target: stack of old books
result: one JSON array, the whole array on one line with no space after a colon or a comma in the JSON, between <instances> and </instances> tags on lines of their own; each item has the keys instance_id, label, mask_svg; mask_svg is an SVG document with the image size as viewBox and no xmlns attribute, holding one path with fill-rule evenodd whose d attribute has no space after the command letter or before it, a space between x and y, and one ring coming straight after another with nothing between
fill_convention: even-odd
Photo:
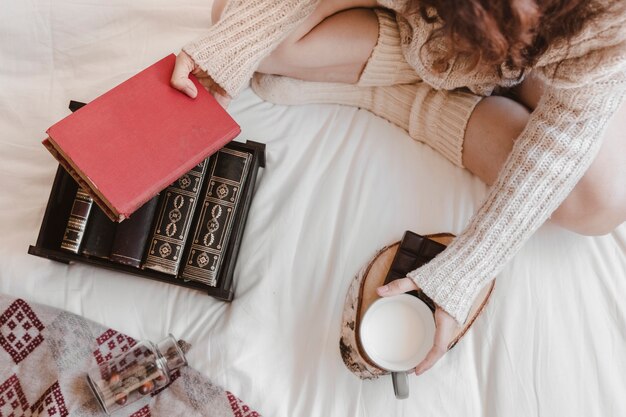
<instances>
[{"instance_id":1,"label":"stack of old books","mask_svg":"<svg viewBox=\"0 0 626 417\"><path fill-rule=\"evenodd\" d=\"M232 299L232 274L252 197L258 169L264 165L264 145L249 140L245 143L231 141L240 131L239 126L196 81L199 95L194 101L168 86L175 60L174 55L170 55L86 105L76 102L69 104L74 113L51 127L44 144L60 163L36 246L30 246L29 253L65 262L81 261L189 287L206 289L209 294L228 300Z\"/></svg>"}]
</instances>

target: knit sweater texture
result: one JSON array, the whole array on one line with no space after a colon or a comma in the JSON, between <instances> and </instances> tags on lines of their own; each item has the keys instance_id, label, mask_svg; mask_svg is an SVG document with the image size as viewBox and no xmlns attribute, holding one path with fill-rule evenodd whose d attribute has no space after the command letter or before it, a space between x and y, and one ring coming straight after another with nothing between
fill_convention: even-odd
<instances>
[{"instance_id":1,"label":"knit sweater texture","mask_svg":"<svg viewBox=\"0 0 626 417\"><path fill-rule=\"evenodd\" d=\"M465 321L473 300L483 286L495 277L529 237L545 222L564 200L584 174L598 152L608 122L619 107L626 93L626 14L611 13L585 27L583 31L571 39L551 46L532 69L548 84L543 95L481 206L451 245L431 262L408 274L424 292L460 323ZM262 59L271 53L290 32L310 15L317 5L318 0L230 0L220 19L200 38L186 45L183 50L234 98L246 86ZM445 72L436 72L431 68L441 44L433 42L421 50L438 23L427 23L419 15L406 13L407 0L380 0L380 6L396 12L404 56L421 80L438 90L468 89L475 94L488 96L501 87L511 87L521 82L526 74L512 70L505 65L492 72L470 68L469 63L460 58L452 59ZM446 118L436 121L446 127ZM606 5L608 0L595 0Z\"/></svg>"}]
</instances>

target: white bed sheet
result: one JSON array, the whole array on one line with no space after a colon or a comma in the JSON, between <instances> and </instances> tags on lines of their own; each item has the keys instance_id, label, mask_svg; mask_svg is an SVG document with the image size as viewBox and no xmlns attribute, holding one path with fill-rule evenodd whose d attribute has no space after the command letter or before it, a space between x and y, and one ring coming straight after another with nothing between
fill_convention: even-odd
<instances>
[{"instance_id":1,"label":"white bed sheet","mask_svg":"<svg viewBox=\"0 0 626 417\"><path fill-rule=\"evenodd\" d=\"M267 143L267 166L260 176L235 273L235 300L229 304L207 297L203 293L82 265L68 266L27 255L27 246L35 242L56 167L55 162L40 144L48 127L66 114L69 99L88 101L200 34L210 21L210 1L190 0L176 4L162 0L138 0L130 5L120 0L0 0L0 292L72 311L140 338L155 340L170 332L191 341L190 364L267 416L611 416L626 415L626 226L604 237L584 238L547 224L526 245L500 275L491 301L468 335L431 372L411 380L411 399L395 401L389 378L361 382L343 366L338 349L342 304L351 278L378 248L400 238L405 229L426 233L449 231L459 233L484 196L486 188L467 172L454 167L430 149L409 139L403 131L365 111L339 106L310 105L290 108L264 103L248 89L229 108L244 130L239 140L249 139Z\"/></svg>"}]
</instances>

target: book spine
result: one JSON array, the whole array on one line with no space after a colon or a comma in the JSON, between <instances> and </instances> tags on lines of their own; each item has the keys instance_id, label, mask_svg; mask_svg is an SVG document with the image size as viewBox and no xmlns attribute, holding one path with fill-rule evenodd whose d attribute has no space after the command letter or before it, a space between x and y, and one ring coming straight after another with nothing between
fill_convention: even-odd
<instances>
[{"instance_id":1,"label":"book spine","mask_svg":"<svg viewBox=\"0 0 626 417\"><path fill-rule=\"evenodd\" d=\"M203 183L210 160L206 159L180 178L163 192L160 200L155 223L149 243L145 262L142 267L175 276L179 270L185 245L190 229L191 224L202 188Z\"/></svg>"},{"instance_id":2,"label":"book spine","mask_svg":"<svg viewBox=\"0 0 626 417\"><path fill-rule=\"evenodd\" d=\"M93 202L91 198L80 186L76 193L70 214L61 244L61 248L74 253L78 253L82 242L89 215Z\"/></svg>"},{"instance_id":3,"label":"book spine","mask_svg":"<svg viewBox=\"0 0 626 417\"><path fill-rule=\"evenodd\" d=\"M139 268L143 257L150 232L159 198L158 196L153 198L136 211L133 215L117 225L109 259L118 263Z\"/></svg>"},{"instance_id":4,"label":"book spine","mask_svg":"<svg viewBox=\"0 0 626 417\"><path fill-rule=\"evenodd\" d=\"M252 158L251 154L226 148L223 148L211 157L209 177L199 215L193 227L194 232L190 248L187 253L183 270L181 277L186 280L197 281L212 287L217 286L220 268L224 261L224 253L227 248L234 219L238 210L240 198Z\"/></svg>"},{"instance_id":5,"label":"book spine","mask_svg":"<svg viewBox=\"0 0 626 417\"><path fill-rule=\"evenodd\" d=\"M110 254L117 224L109 219L107 215L96 205L94 205L90 214L89 223L85 233L83 246L81 252L84 256L108 259Z\"/></svg>"}]
</instances>

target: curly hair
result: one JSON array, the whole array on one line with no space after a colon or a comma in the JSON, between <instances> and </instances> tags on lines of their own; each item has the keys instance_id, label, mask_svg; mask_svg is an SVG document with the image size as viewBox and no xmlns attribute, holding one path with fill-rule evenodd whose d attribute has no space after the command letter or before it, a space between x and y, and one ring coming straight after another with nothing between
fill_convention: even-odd
<instances>
[{"instance_id":1,"label":"curly hair","mask_svg":"<svg viewBox=\"0 0 626 417\"><path fill-rule=\"evenodd\" d=\"M436 71L446 71L449 60L457 56L467 56L474 67L499 67L503 64L514 70L522 70L532 67L551 45L563 41L567 43L583 29L588 22L592 21L608 10L608 6L603 6L592 0L418 0L413 3L413 10L421 15L429 23L441 23L431 34L424 47L436 40L444 42L444 52L438 56L433 66Z\"/></svg>"}]
</instances>

